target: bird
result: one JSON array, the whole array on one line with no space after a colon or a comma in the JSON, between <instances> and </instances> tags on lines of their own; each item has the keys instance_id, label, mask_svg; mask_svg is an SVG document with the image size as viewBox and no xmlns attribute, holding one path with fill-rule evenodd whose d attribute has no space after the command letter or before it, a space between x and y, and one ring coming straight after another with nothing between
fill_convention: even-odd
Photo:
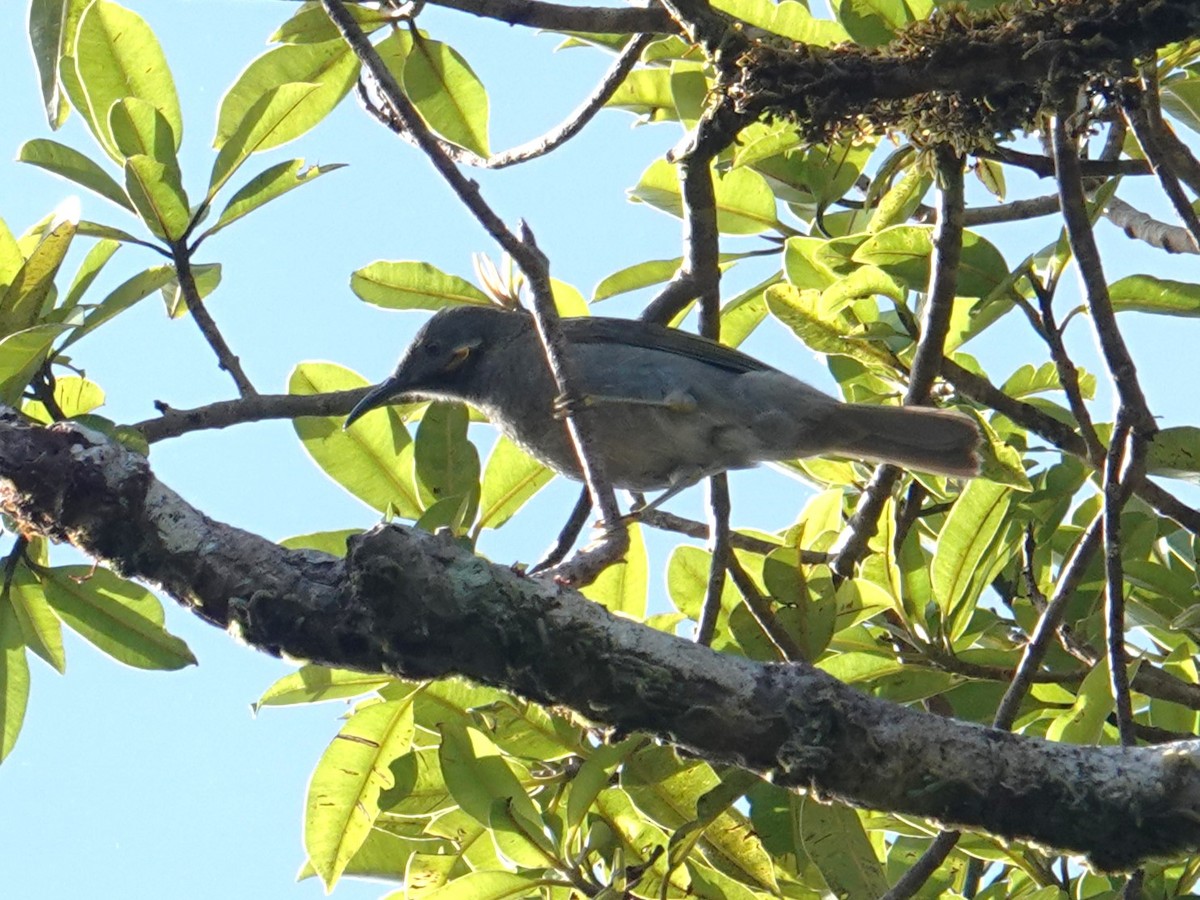
<instances>
[{"instance_id":1,"label":"bird","mask_svg":"<svg viewBox=\"0 0 1200 900\"><path fill-rule=\"evenodd\" d=\"M532 316L524 311L477 304L440 309L423 325L389 377L369 390L354 407L343 424L347 428L369 411L403 399L462 400L476 408L517 445L554 471L582 481L581 467L563 415L578 403L590 409L592 442L614 487L638 493L665 492L654 505L712 474L816 455L889 463L923 472L963 478L979 474L982 434L973 419L961 413L933 408L843 402L742 352L692 333L639 320L585 316L559 320L576 376L573 401L564 403L550 369Z\"/></svg>"}]
</instances>

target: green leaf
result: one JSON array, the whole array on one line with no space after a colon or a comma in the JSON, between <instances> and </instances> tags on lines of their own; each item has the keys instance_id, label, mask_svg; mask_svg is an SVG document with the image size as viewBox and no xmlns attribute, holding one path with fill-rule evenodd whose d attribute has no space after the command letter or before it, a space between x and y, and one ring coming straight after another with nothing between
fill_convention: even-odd
<instances>
[{"instance_id":1,"label":"green leaf","mask_svg":"<svg viewBox=\"0 0 1200 900\"><path fill-rule=\"evenodd\" d=\"M193 264L191 268L192 275L197 293L202 300L207 297L219 286L222 275L222 266L218 264ZM180 318L188 313L187 301L177 275L175 275L159 289L169 318Z\"/></svg>"},{"instance_id":2,"label":"green leaf","mask_svg":"<svg viewBox=\"0 0 1200 900\"><path fill-rule=\"evenodd\" d=\"M56 214L50 226L29 255L0 300L0 334L8 334L32 327L44 314L44 308L54 288L54 281L77 231L78 207L76 203L66 203Z\"/></svg>"},{"instance_id":3,"label":"green leaf","mask_svg":"<svg viewBox=\"0 0 1200 900\"><path fill-rule=\"evenodd\" d=\"M1137 311L1184 317L1200 317L1200 284L1167 280L1148 275L1132 275L1117 281L1108 288L1114 309L1118 311Z\"/></svg>"},{"instance_id":4,"label":"green leaf","mask_svg":"<svg viewBox=\"0 0 1200 900\"><path fill-rule=\"evenodd\" d=\"M179 185L179 191L182 192L181 175L176 150L176 142L170 125L162 114L150 103L135 97L128 97L114 103L109 112L109 130L118 149L126 159L138 155L148 156L165 167L169 178Z\"/></svg>"},{"instance_id":5,"label":"green leaf","mask_svg":"<svg viewBox=\"0 0 1200 900\"><path fill-rule=\"evenodd\" d=\"M470 872L435 889L419 894L421 900L505 900L536 895L542 880L534 873L515 873L503 870L482 870Z\"/></svg>"},{"instance_id":6,"label":"green leaf","mask_svg":"<svg viewBox=\"0 0 1200 900\"><path fill-rule=\"evenodd\" d=\"M683 259L677 257L673 259L644 261L624 268L602 279L593 290L592 302L598 302L622 294L669 281L679 269Z\"/></svg>"},{"instance_id":7,"label":"green leaf","mask_svg":"<svg viewBox=\"0 0 1200 900\"><path fill-rule=\"evenodd\" d=\"M1161 101L1163 109L1193 131L1200 132L1200 77L1169 79L1162 84Z\"/></svg>"},{"instance_id":8,"label":"green leaf","mask_svg":"<svg viewBox=\"0 0 1200 900\"><path fill-rule=\"evenodd\" d=\"M62 52L64 33L71 18L77 19L83 4L82 0L72 0L68 3L58 0L30 0L28 21L30 44L38 71L40 88L48 124L52 130L57 130L65 122L69 107L60 90L58 73Z\"/></svg>"},{"instance_id":9,"label":"green leaf","mask_svg":"<svg viewBox=\"0 0 1200 900\"><path fill-rule=\"evenodd\" d=\"M454 809L455 805L442 776L436 747L427 747L412 751L396 760L390 767L395 780L394 787L380 793L379 804L381 809L393 815L418 819L430 817L434 814ZM468 818L471 826L478 828L483 827ZM430 827L429 834L436 833Z\"/></svg>"},{"instance_id":10,"label":"green leaf","mask_svg":"<svg viewBox=\"0 0 1200 900\"><path fill-rule=\"evenodd\" d=\"M104 267L121 246L119 241L108 239L101 239L90 249L78 269L69 289L58 307L65 311L73 310L81 301L83 296L94 282Z\"/></svg>"},{"instance_id":11,"label":"green leaf","mask_svg":"<svg viewBox=\"0 0 1200 900\"><path fill-rule=\"evenodd\" d=\"M585 597L602 605L612 612L635 621L644 621L648 599L649 563L641 527L635 523L631 523L628 529L630 541L628 552L621 561L606 568L596 580L580 590Z\"/></svg>"},{"instance_id":12,"label":"green leaf","mask_svg":"<svg viewBox=\"0 0 1200 900\"><path fill-rule=\"evenodd\" d=\"M446 785L461 809L485 826L490 823L493 802L498 799L509 802L512 810L526 822L541 822L541 817L512 768L514 764L503 757L498 747L482 732L459 721L443 722L439 729L442 735L439 758Z\"/></svg>"},{"instance_id":13,"label":"green leaf","mask_svg":"<svg viewBox=\"0 0 1200 900\"><path fill-rule=\"evenodd\" d=\"M133 204L139 217L154 235L169 242L177 241L187 230L191 221L191 214L186 194L171 167L139 153L126 159L124 167L126 192Z\"/></svg>"},{"instance_id":14,"label":"green leaf","mask_svg":"<svg viewBox=\"0 0 1200 900\"><path fill-rule=\"evenodd\" d=\"M67 326L60 324L46 324L19 331L0 340L0 402L14 406L36 371L41 367L48 357L54 340Z\"/></svg>"},{"instance_id":15,"label":"green leaf","mask_svg":"<svg viewBox=\"0 0 1200 900\"><path fill-rule=\"evenodd\" d=\"M853 255L854 262L873 264L900 279L912 290L923 291L928 289L930 274L929 264L932 251L932 229L928 226L898 225L883 230L863 243ZM970 231L964 231L962 253L958 273L957 296L986 297L1007 279L1009 271L1002 255L989 241Z\"/></svg>"},{"instance_id":16,"label":"green leaf","mask_svg":"<svg viewBox=\"0 0 1200 900\"><path fill-rule=\"evenodd\" d=\"M351 428L343 431L341 417L302 417L294 420L293 427L308 453L322 470L344 488L381 513L393 508L404 518L417 519L423 510L411 477L412 441L399 415L391 407L366 415ZM289 394L308 395L365 387L367 381L348 369L329 363L309 363L298 364L289 378Z\"/></svg>"},{"instance_id":17,"label":"green leaf","mask_svg":"<svg viewBox=\"0 0 1200 900\"><path fill-rule=\"evenodd\" d=\"M500 857L518 868L552 868L556 862L555 849L551 840L546 836L540 817L532 821L525 821L515 812L512 804L507 800L498 798L492 802L489 824L492 840Z\"/></svg>"},{"instance_id":18,"label":"green leaf","mask_svg":"<svg viewBox=\"0 0 1200 900\"><path fill-rule=\"evenodd\" d=\"M452 47L439 41L418 37L404 62L403 83L406 92L430 128L446 139L482 157L489 156L488 126L489 106L485 89L466 61Z\"/></svg>"},{"instance_id":19,"label":"green leaf","mask_svg":"<svg viewBox=\"0 0 1200 900\"><path fill-rule=\"evenodd\" d=\"M358 74L360 63L340 36L336 39L318 43L290 44L267 51L250 63L222 98L213 146L223 150L238 132L247 130L274 91L290 84L305 84L309 86L300 107L277 119L260 139L252 152L264 150L297 138L320 122L350 90Z\"/></svg>"},{"instance_id":20,"label":"green leaf","mask_svg":"<svg viewBox=\"0 0 1200 900\"><path fill-rule=\"evenodd\" d=\"M675 103L672 95L671 74L667 69L657 68L637 70L629 73L604 106L626 110L645 117L653 122L677 119Z\"/></svg>"},{"instance_id":21,"label":"green leaf","mask_svg":"<svg viewBox=\"0 0 1200 900\"><path fill-rule=\"evenodd\" d=\"M205 231L203 237L207 238L234 222L297 187L314 180L324 174L342 168L345 164L314 165L304 169L304 159L294 159L273 165L256 176L234 194L223 210L217 222Z\"/></svg>"},{"instance_id":22,"label":"green leaf","mask_svg":"<svg viewBox=\"0 0 1200 900\"><path fill-rule=\"evenodd\" d=\"M26 645L45 661L61 673L65 671L66 662L60 623L47 601L41 584L28 568L23 565L17 568L8 587L6 599L11 603Z\"/></svg>"},{"instance_id":23,"label":"green leaf","mask_svg":"<svg viewBox=\"0 0 1200 900\"><path fill-rule=\"evenodd\" d=\"M362 533L362 529L355 528L316 532L293 536L279 541L280 546L290 549L304 549L315 550L340 558L345 557L347 550L347 541L351 537Z\"/></svg>"},{"instance_id":24,"label":"green leaf","mask_svg":"<svg viewBox=\"0 0 1200 900\"><path fill-rule=\"evenodd\" d=\"M72 148L49 139L36 139L25 142L19 149L17 159L43 169L88 189L133 213L133 207L120 185L94 161Z\"/></svg>"},{"instance_id":25,"label":"green leaf","mask_svg":"<svg viewBox=\"0 0 1200 900\"><path fill-rule=\"evenodd\" d=\"M86 415L102 405L105 399L103 390L95 383L77 376L63 376L56 378L54 386L54 399L65 418L75 418ZM41 422L48 424L54 420L42 402L34 400L26 400L22 408L25 413Z\"/></svg>"},{"instance_id":26,"label":"green leaf","mask_svg":"<svg viewBox=\"0 0 1200 900\"><path fill-rule=\"evenodd\" d=\"M478 518L474 528L476 536L483 528L499 528L555 476L553 471L532 457L502 434L496 441L483 472Z\"/></svg>"},{"instance_id":27,"label":"green leaf","mask_svg":"<svg viewBox=\"0 0 1200 900\"><path fill-rule=\"evenodd\" d=\"M1152 474L1181 479L1200 484L1200 427L1192 426L1177 426L1163 429L1156 433L1149 446L1147 461L1147 471Z\"/></svg>"},{"instance_id":28,"label":"green leaf","mask_svg":"<svg viewBox=\"0 0 1200 900\"><path fill-rule=\"evenodd\" d=\"M723 174L714 173L714 191L716 199L718 229L721 233L740 235L756 234L779 227L775 197L765 179L759 173L747 168L738 168ZM672 164L660 159L654 162L643 174L637 186L630 191L630 198L637 202L644 202L678 218L682 218L682 201L678 173Z\"/></svg>"},{"instance_id":29,"label":"green leaf","mask_svg":"<svg viewBox=\"0 0 1200 900\"><path fill-rule=\"evenodd\" d=\"M19 622L12 604L0 597L0 761L7 757L14 746L22 725L27 705L30 685L29 668Z\"/></svg>"},{"instance_id":30,"label":"green leaf","mask_svg":"<svg viewBox=\"0 0 1200 900\"><path fill-rule=\"evenodd\" d=\"M599 794L610 782L612 771L646 742L643 737L630 737L616 744L600 745L590 754L571 781L571 788L568 798L566 824L571 829L578 829Z\"/></svg>"},{"instance_id":31,"label":"green leaf","mask_svg":"<svg viewBox=\"0 0 1200 900\"><path fill-rule=\"evenodd\" d=\"M834 21L814 18L805 5L794 0L786 0L776 3L771 0L717 0L711 5L743 21L803 44L819 46L830 46L850 40L850 36L843 27Z\"/></svg>"},{"instance_id":32,"label":"green leaf","mask_svg":"<svg viewBox=\"0 0 1200 900\"><path fill-rule=\"evenodd\" d=\"M474 521L479 495L480 465L478 453L466 434L469 418L465 405L461 403L435 402L430 405L421 419L415 438L414 453L416 484L423 507L428 507L438 501L454 498L461 502L463 498L468 498L468 513L462 517L465 522Z\"/></svg>"},{"instance_id":33,"label":"green leaf","mask_svg":"<svg viewBox=\"0 0 1200 900\"><path fill-rule=\"evenodd\" d=\"M304 842L310 861L329 891L334 886L350 859L362 844L379 814L379 793L392 785L391 762L409 752L414 734L413 705L410 699L370 705L356 711L321 757L310 781L306 803Z\"/></svg>"},{"instance_id":34,"label":"green leaf","mask_svg":"<svg viewBox=\"0 0 1200 900\"><path fill-rule=\"evenodd\" d=\"M1082 744L1098 744L1103 733L1106 719L1116 706L1112 694L1108 656L1104 655L1094 665L1078 688L1075 701L1071 708L1054 719L1047 728L1046 736L1048 740Z\"/></svg>"},{"instance_id":35,"label":"green leaf","mask_svg":"<svg viewBox=\"0 0 1200 900\"><path fill-rule=\"evenodd\" d=\"M264 707L286 706L340 700L369 693L392 682L390 677L378 674L338 669L315 664L306 664L296 671L280 678L269 687L251 707L255 712Z\"/></svg>"},{"instance_id":36,"label":"green leaf","mask_svg":"<svg viewBox=\"0 0 1200 900\"><path fill-rule=\"evenodd\" d=\"M140 16L108 0L97 0L86 9L80 20L74 49L76 74L86 102L86 109L81 110L102 147L119 163L123 157L109 128L109 112L114 103L128 97L135 97L150 103L163 115L172 132L175 149L179 147L183 132L182 115L174 83L164 54L152 30Z\"/></svg>"},{"instance_id":37,"label":"green leaf","mask_svg":"<svg viewBox=\"0 0 1200 900\"><path fill-rule=\"evenodd\" d=\"M132 582L122 579L107 569L84 566L67 566L50 569L43 583L47 600L66 624L102 651L118 661L136 668L166 670L175 670L197 662L184 641L165 631L162 605L150 591Z\"/></svg>"},{"instance_id":38,"label":"green leaf","mask_svg":"<svg viewBox=\"0 0 1200 900\"><path fill-rule=\"evenodd\" d=\"M268 38L268 42L285 44L302 43L319 43L341 39L341 35L322 7L315 3L306 3ZM384 11L350 4L346 9L367 35L395 20Z\"/></svg>"},{"instance_id":39,"label":"green leaf","mask_svg":"<svg viewBox=\"0 0 1200 900\"><path fill-rule=\"evenodd\" d=\"M910 12L903 0L838 0L835 9L836 18L845 28L854 42L871 47L887 44L897 32L913 20Z\"/></svg>"},{"instance_id":40,"label":"green leaf","mask_svg":"<svg viewBox=\"0 0 1200 900\"><path fill-rule=\"evenodd\" d=\"M767 305L771 313L794 332L811 349L824 354L848 356L872 368L895 369L895 362L891 356L877 345L857 336L848 333L848 323L839 317L826 315L819 308L819 298L815 291L798 289L788 283L768 287L765 293Z\"/></svg>"},{"instance_id":41,"label":"green leaf","mask_svg":"<svg viewBox=\"0 0 1200 900\"><path fill-rule=\"evenodd\" d=\"M0 218L0 292L6 291L26 261L19 245L4 221Z\"/></svg>"},{"instance_id":42,"label":"green leaf","mask_svg":"<svg viewBox=\"0 0 1200 900\"><path fill-rule=\"evenodd\" d=\"M316 124L312 117L321 111L308 101L318 90L319 86L311 83L287 83L271 89L249 108L244 118L226 141L222 143L211 174L207 197L210 201L246 160L254 153L270 149L296 137Z\"/></svg>"},{"instance_id":43,"label":"green leaf","mask_svg":"<svg viewBox=\"0 0 1200 900\"><path fill-rule=\"evenodd\" d=\"M833 895L841 897L878 897L887 893L889 885L884 868L877 857L857 812L841 803L826 805L809 796L791 796L791 806L795 833L804 851L817 867L825 884Z\"/></svg>"},{"instance_id":44,"label":"green leaf","mask_svg":"<svg viewBox=\"0 0 1200 900\"><path fill-rule=\"evenodd\" d=\"M159 290L176 276L174 269L169 263L158 266L154 266L128 279L112 291L98 304L89 311L80 325L75 328L63 343L63 349L72 344L139 301Z\"/></svg>"},{"instance_id":45,"label":"green leaf","mask_svg":"<svg viewBox=\"0 0 1200 900\"><path fill-rule=\"evenodd\" d=\"M444 272L429 263L414 261L376 261L354 272L351 278L351 289L361 299L381 307L395 309L427 309L436 310L455 305L492 305L491 301L485 293L464 279Z\"/></svg>"},{"instance_id":46,"label":"green leaf","mask_svg":"<svg viewBox=\"0 0 1200 900\"><path fill-rule=\"evenodd\" d=\"M981 478L971 482L956 501L940 533L932 563L932 584L935 598L946 622L957 624L950 632L956 636L969 619L980 588L976 576L1007 519L1012 500L1012 490L1005 486Z\"/></svg>"}]
</instances>

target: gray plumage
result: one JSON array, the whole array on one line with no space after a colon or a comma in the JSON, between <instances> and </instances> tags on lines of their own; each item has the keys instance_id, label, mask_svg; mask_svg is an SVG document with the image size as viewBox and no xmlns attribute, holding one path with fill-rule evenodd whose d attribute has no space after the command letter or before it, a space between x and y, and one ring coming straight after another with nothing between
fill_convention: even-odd
<instances>
[{"instance_id":1,"label":"gray plumage","mask_svg":"<svg viewBox=\"0 0 1200 900\"><path fill-rule=\"evenodd\" d=\"M926 408L846 404L747 355L695 335L634 320L582 317L560 320L580 383L577 388L592 411L596 446L616 487L637 491L677 490L712 474L764 462L825 455L894 463L903 467L952 476L977 475L980 434L976 424L962 414ZM392 375L365 396L346 419L346 427L366 411L406 397L464 400L477 408L526 451L559 473L580 479L579 465L563 420L555 415L556 389L531 317L527 313L471 306L440 310L423 326Z\"/></svg>"}]
</instances>

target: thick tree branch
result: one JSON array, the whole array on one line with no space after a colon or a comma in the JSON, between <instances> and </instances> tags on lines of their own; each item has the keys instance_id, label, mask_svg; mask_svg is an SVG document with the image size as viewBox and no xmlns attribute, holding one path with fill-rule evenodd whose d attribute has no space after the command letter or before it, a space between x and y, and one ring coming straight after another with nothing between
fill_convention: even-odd
<instances>
[{"instance_id":1,"label":"thick tree branch","mask_svg":"<svg viewBox=\"0 0 1200 900\"><path fill-rule=\"evenodd\" d=\"M626 730L646 731L713 762L740 765L785 786L811 788L828 797L988 831L1001 837L1041 841L1084 854L1101 869L1131 867L1150 855L1168 855L1200 849L1200 741L1149 747L1073 746L1022 737L896 706L860 693L805 665L766 664L723 654L610 614L572 591L533 580L469 554L451 540L399 526L382 526L352 541L346 561L311 551L289 551L249 533L210 520L155 479L144 459L87 431L69 426L29 428L12 415L0 423L0 507L26 531L69 542L127 575L155 583L206 620L233 630L258 650L339 666L426 679L458 674L550 704L569 706L596 721Z\"/></svg>"}]
</instances>

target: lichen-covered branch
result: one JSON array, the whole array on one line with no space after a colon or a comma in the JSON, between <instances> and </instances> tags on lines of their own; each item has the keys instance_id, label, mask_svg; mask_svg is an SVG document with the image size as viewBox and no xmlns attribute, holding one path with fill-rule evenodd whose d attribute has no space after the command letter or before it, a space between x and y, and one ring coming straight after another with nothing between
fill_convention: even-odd
<instances>
[{"instance_id":1,"label":"lichen-covered branch","mask_svg":"<svg viewBox=\"0 0 1200 900\"><path fill-rule=\"evenodd\" d=\"M595 721L625 730L645 731L713 762L735 764L771 777L777 785L815 789L820 795L1018 839L1031 839L1083 854L1102 869L1131 867L1148 857L1200 850L1200 741L1149 747L1074 746L1013 735L879 701L802 664L765 664L718 652L616 616L570 590L526 577L470 554L451 540L400 526L382 526L353 540L345 561L312 551L291 551L205 516L156 479L145 459L76 426L29 427L12 414L0 422L0 507L26 531L69 542L126 575L154 583L209 622L235 630L251 647L336 666L422 678L458 674L550 704L569 706Z\"/></svg>"}]
</instances>

